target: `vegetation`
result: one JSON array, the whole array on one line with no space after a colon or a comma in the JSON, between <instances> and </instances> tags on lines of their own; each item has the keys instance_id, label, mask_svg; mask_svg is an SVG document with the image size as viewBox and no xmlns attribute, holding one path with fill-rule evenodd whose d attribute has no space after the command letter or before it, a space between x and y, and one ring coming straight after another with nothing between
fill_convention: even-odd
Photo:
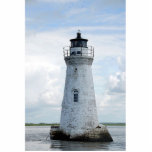
<instances>
[{"instance_id":1,"label":"vegetation","mask_svg":"<svg viewBox=\"0 0 152 152\"><path fill-rule=\"evenodd\" d=\"M25 126L53 126L60 125L58 123L54 123L50 124L46 123L39 123L37 124L33 123L25 123Z\"/></svg>"},{"instance_id":2,"label":"vegetation","mask_svg":"<svg viewBox=\"0 0 152 152\"><path fill-rule=\"evenodd\" d=\"M25 126L57 126L60 124L58 123L50 123L52 124L44 123L37 123L39 124L31 123L25 123ZM124 126L127 124L123 123L113 123L109 122L111 123L102 123L103 125L108 126Z\"/></svg>"},{"instance_id":3,"label":"vegetation","mask_svg":"<svg viewBox=\"0 0 152 152\"><path fill-rule=\"evenodd\" d=\"M108 126L126 126L126 123L102 123L103 125Z\"/></svg>"}]
</instances>

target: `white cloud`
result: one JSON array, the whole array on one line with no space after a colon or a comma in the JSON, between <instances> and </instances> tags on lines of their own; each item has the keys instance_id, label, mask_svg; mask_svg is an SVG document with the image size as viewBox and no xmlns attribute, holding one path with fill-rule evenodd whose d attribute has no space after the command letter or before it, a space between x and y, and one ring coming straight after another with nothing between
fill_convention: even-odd
<instances>
[{"instance_id":1,"label":"white cloud","mask_svg":"<svg viewBox=\"0 0 152 152\"><path fill-rule=\"evenodd\" d=\"M121 122L125 122L125 95L123 94L109 94L107 89L104 94L96 95L97 108L98 112L98 118L100 122L105 122L106 120L106 122L110 121L112 122L116 122L120 121Z\"/></svg>"},{"instance_id":2,"label":"white cloud","mask_svg":"<svg viewBox=\"0 0 152 152\"><path fill-rule=\"evenodd\" d=\"M123 56L119 56L118 55L117 60L119 67L120 70L125 72L126 68L126 67L125 63L126 65L125 53Z\"/></svg>"},{"instance_id":3,"label":"white cloud","mask_svg":"<svg viewBox=\"0 0 152 152\"><path fill-rule=\"evenodd\" d=\"M115 59L117 59L118 66L120 71L115 73L108 76L107 83L104 87L104 93L100 93L96 94L96 97L98 112L100 122L109 121L125 121L125 96L126 90L125 85L126 81L125 76L125 60L124 56L119 56ZM112 118L111 116L112 114Z\"/></svg>"},{"instance_id":4,"label":"white cloud","mask_svg":"<svg viewBox=\"0 0 152 152\"><path fill-rule=\"evenodd\" d=\"M117 72L114 74L109 76L108 85L109 94L116 93L120 93L124 94L123 93L125 94L126 90L126 85L125 87L126 82L126 78L125 65L125 57L123 56L119 56L117 57L117 61L120 71L121 72Z\"/></svg>"},{"instance_id":5,"label":"white cloud","mask_svg":"<svg viewBox=\"0 0 152 152\"><path fill-rule=\"evenodd\" d=\"M43 104L54 105L58 105L61 103L63 90L62 84L63 78L61 77L62 73L60 67L56 66L46 65L42 65L38 64L38 65L31 63L29 63L26 67L26 102L27 106L29 106L37 104Z\"/></svg>"},{"instance_id":6,"label":"white cloud","mask_svg":"<svg viewBox=\"0 0 152 152\"><path fill-rule=\"evenodd\" d=\"M114 75L110 75L109 80L109 93L125 93L125 72L118 72Z\"/></svg>"}]
</instances>

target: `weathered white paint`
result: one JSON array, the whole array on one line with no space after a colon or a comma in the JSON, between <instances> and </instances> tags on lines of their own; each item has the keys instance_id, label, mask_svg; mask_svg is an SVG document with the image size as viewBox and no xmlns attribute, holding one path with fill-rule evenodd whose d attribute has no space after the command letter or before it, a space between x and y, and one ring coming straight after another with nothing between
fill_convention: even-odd
<instances>
[{"instance_id":1,"label":"weathered white paint","mask_svg":"<svg viewBox=\"0 0 152 152\"><path fill-rule=\"evenodd\" d=\"M91 129L92 129L96 128L99 124L97 117L97 113L94 88L92 73L92 69L91 68L93 60L93 57L88 56L84 55L80 56L81 55L72 55L64 58L67 66L66 74L66 78L64 91L64 95L62 103L62 108L60 124L60 129L67 134L68 134L72 137L73 136L81 135L87 131ZM75 89L77 89L79 93L78 96L78 102L74 102L74 98L73 91ZM74 49L70 51L79 51L80 48L74 48ZM83 50L87 52L86 48Z\"/></svg>"}]
</instances>

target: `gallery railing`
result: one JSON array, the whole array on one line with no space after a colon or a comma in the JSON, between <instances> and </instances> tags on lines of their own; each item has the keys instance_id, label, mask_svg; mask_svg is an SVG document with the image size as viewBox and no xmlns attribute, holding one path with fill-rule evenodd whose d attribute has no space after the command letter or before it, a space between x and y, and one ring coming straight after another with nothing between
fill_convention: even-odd
<instances>
[{"instance_id":1,"label":"gallery railing","mask_svg":"<svg viewBox=\"0 0 152 152\"><path fill-rule=\"evenodd\" d=\"M88 48L80 47L79 48L77 51L70 51L70 49L73 49L69 46L65 46L67 47L63 47L63 55L65 59L65 57L74 56L83 56L94 57L94 48L91 46L86 47Z\"/></svg>"}]
</instances>

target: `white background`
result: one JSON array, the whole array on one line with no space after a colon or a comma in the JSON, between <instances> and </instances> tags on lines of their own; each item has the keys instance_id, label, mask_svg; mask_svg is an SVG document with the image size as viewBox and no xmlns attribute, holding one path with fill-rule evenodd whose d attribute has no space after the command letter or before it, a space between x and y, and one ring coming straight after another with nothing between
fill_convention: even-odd
<instances>
[{"instance_id":1,"label":"white background","mask_svg":"<svg viewBox=\"0 0 152 152\"><path fill-rule=\"evenodd\" d=\"M127 0L127 22L126 53L127 57L126 76L127 80L126 84L127 90L126 102L127 106L126 108L127 116L126 118L127 122L127 151L131 152L140 151L144 152L152 151L150 140L151 138L152 118L152 74L151 68L152 64L152 46L151 48L152 40L152 21L149 19L152 18L152 1L144 0ZM25 117L24 110L25 104L24 100L25 94L24 90L25 88L24 84L25 74L25 62L24 64L25 56L25 34L25 9L24 0L5 0L0 3L0 146L0 151L4 152L9 150L9 152L14 151L19 152L24 151L24 137L25 139L24 130L24 123Z\"/></svg>"}]
</instances>

